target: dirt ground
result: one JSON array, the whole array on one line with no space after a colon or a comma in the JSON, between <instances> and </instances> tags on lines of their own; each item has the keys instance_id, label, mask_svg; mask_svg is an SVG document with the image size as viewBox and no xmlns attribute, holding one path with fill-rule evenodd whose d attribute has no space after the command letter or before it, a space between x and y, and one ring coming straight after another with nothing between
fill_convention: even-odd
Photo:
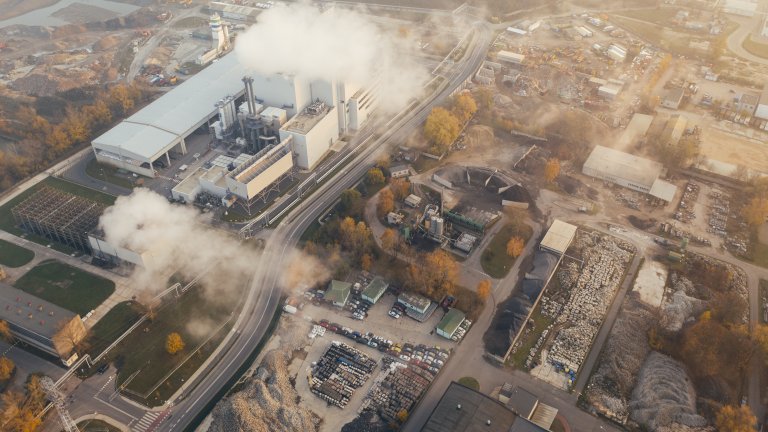
<instances>
[{"instance_id":1,"label":"dirt ground","mask_svg":"<svg viewBox=\"0 0 768 432\"><path fill-rule=\"evenodd\" d=\"M745 133L753 134L753 137L737 135L722 129L720 125L715 125L702 132L701 154L707 158L746 168L768 174L768 148L765 144L766 140L765 134L751 129L744 129ZM742 127L734 130L741 131Z\"/></svg>"}]
</instances>

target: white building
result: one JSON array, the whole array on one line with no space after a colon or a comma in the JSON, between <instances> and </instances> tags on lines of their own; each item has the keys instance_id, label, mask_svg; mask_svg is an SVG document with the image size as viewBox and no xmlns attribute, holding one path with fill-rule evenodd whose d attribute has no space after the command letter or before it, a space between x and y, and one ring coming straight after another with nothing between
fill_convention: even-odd
<instances>
[{"instance_id":1,"label":"white building","mask_svg":"<svg viewBox=\"0 0 768 432\"><path fill-rule=\"evenodd\" d=\"M524 55L508 51L502 50L497 53L497 57L498 61L514 65L519 65L523 64L525 57Z\"/></svg>"},{"instance_id":2,"label":"white building","mask_svg":"<svg viewBox=\"0 0 768 432\"><path fill-rule=\"evenodd\" d=\"M726 0L723 6L723 12L736 15L751 17L755 15L758 5L757 0Z\"/></svg>"},{"instance_id":3,"label":"white building","mask_svg":"<svg viewBox=\"0 0 768 432\"><path fill-rule=\"evenodd\" d=\"M280 129L280 136L281 140L293 139L293 150L297 156L296 165L303 169L313 169L330 148L334 141L339 138L337 107L329 106L320 101L312 104L301 113L293 118Z\"/></svg>"},{"instance_id":4,"label":"white building","mask_svg":"<svg viewBox=\"0 0 768 432\"><path fill-rule=\"evenodd\" d=\"M661 163L602 146L596 146L581 169L583 174L616 184L636 191L646 193L658 198L670 202L675 193L677 186L660 179L665 170Z\"/></svg>"},{"instance_id":5,"label":"white building","mask_svg":"<svg viewBox=\"0 0 768 432\"><path fill-rule=\"evenodd\" d=\"M757 107L754 116L764 120L768 120L768 85L766 85L763 90Z\"/></svg>"}]
</instances>

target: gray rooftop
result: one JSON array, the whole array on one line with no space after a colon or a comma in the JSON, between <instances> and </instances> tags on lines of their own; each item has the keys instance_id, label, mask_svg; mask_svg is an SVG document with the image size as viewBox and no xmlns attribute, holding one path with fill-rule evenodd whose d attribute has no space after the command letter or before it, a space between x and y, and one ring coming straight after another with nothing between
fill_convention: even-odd
<instances>
[{"instance_id":1,"label":"gray rooftop","mask_svg":"<svg viewBox=\"0 0 768 432\"><path fill-rule=\"evenodd\" d=\"M515 413L520 416L527 418L531 416L538 401L538 397L532 393L518 386L514 388L509 396L509 400L506 405Z\"/></svg>"},{"instance_id":2,"label":"gray rooftop","mask_svg":"<svg viewBox=\"0 0 768 432\"><path fill-rule=\"evenodd\" d=\"M284 130L301 134L306 134L330 112L333 107L328 106L324 106L320 112L316 113L309 112L307 109L298 114L281 128Z\"/></svg>"},{"instance_id":3,"label":"gray rooftop","mask_svg":"<svg viewBox=\"0 0 768 432\"><path fill-rule=\"evenodd\" d=\"M623 179L650 189L654 181L660 176L663 171L663 165L657 162L613 149L602 146L596 146L584 164L584 170L591 170L596 171L605 176Z\"/></svg>"},{"instance_id":4,"label":"gray rooftop","mask_svg":"<svg viewBox=\"0 0 768 432\"><path fill-rule=\"evenodd\" d=\"M508 432L516 418L515 414L499 402L483 394L452 381L449 386L432 412L427 422L422 429L422 432ZM491 424L486 424L489 419Z\"/></svg>"},{"instance_id":5,"label":"gray rooftop","mask_svg":"<svg viewBox=\"0 0 768 432\"><path fill-rule=\"evenodd\" d=\"M77 316L74 312L69 311L4 283L0 283L0 319L28 330L50 339L58 332L60 321L70 321Z\"/></svg>"}]
</instances>

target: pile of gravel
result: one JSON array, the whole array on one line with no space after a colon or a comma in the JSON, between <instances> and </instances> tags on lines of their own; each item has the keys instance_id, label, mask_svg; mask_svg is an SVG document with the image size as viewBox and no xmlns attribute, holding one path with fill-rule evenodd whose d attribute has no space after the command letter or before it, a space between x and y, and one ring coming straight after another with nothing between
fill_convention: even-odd
<instances>
[{"instance_id":1,"label":"pile of gravel","mask_svg":"<svg viewBox=\"0 0 768 432\"><path fill-rule=\"evenodd\" d=\"M296 431L315 432L319 429L320 419L317 415L299 404L299 396L289 380L286 355L280 350L267 352L261 365L266 375L264 379L252 379L246 382L244 389L232 395L217 405L213 412L213 421L209 429L210 432L251 432Z\"/></svg>"}]
</instances>

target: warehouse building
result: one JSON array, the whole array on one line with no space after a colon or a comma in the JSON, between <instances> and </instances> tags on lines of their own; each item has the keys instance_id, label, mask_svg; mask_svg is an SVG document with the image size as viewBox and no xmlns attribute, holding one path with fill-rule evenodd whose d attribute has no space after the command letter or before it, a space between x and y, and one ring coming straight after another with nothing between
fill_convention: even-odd
<instances>
[{"instance_id":1,"label":"warehouse building","mask_svg":"<svg viewBox=\"0 0 768 432\"><path fill-rule=\"evenodd\" d=\"M155 177L159 159L171 165L169 151L174 150L186 155L186 139L197 130L212 131L217 139L237 144L238 137L252 154L271 144L275 145L291 136L297 166L309 170L343 134L360 129L377 107L378 84L365 87L332 81L310 80L287 74L259 75L241 62L237 54L229 53L91 142L97 160L149 177Z\"/></svg>"},{"instance_id":2,"label":"warehouse building","mask_svg":"<svg viewBox=\"0 0 768 432\"><path fill-rule=\"evenodd\" d=\"M60 358L64 365L70 366L79 358L74 351L75 346L85 338L87 332L79 315L3 283L0 283L0 320L6 321L14 338L55 357Z\"/></svg>"},{"instance_id":3,"label":"warehouse building","mask_svg":"<svg viewBox=\"0 0 768 432\"><path fill-rule=\"evenodd\" d=\"M493 432L509 432L511 428L516 422L517 416L507 407L490 397L486 395L455 382L451 382L432 412L421 432L478 432L482 431Z\"/></svg>"},{"instance_id":4,"label":"warehouse building","mask_svg":"<svg viewBox=\"0 0 768 432\"><path fill-rule=\"evenodd\" d=\"M332 280L325 294L324 299L331 302L334 305L340 307L344 307L350 297L352 284L342 281Z\"/></svg>"},{"instance_id":5,"label":"warehouse building","mask_svg":"<svg viewBox=\"0 0 768 432\"><path fill-rule=\"evenodd\" d=\"M374 304L385 294L388 288L389 284L379 277L375 277L365 288L362 293L362 299Z\"/></svg>"},{"instance_id":6,"label":"warehouse building","mask_svg":"<svg viewBox=\"0 0 768 432\"><path fill-rule=\"evenodd\" d=\"M559 255L563 255L574 239L577 229L576 225L569 224L558 219L555 219L542 240L540 244L540 248L554 253Z\"/></svg>"},{"instance_id":7,"label":"warehouse building","mask_svg":"<svg viewBox=\"0 0 768 432\"><path fill-rule=\"evenodd\" d=\"M688 120L685 116L678 114L669 117L662 132L660 137L661 143L668 145L677 145L685 132L687 128L687 124Z\"/></svg>"},{"instance_id":8,"label":"warehouse building","mask_svg":"<svg viewBox=\"0 0 768 432\"><path fill-rule=\"evenodd\" d=\"M454 336L465 319L465 314L461 311L452 307L444 316L437 327L437 334L445 338L450 339Z\"/></svg>"},{"instance_id":9,"label":"warehouse building","mask_svg":"<svg viewBox=\"0 0 768 432\"><path fill-rule=\"evenodd\" d=\"M684 90L680 88L676 88L669 91L661 101L661 105L666 108L673 109L678 109L682 102L684 95Z\"/></svg>"},{"instance_id":10,"label":"warehouse building","mask_svg":"<svg viewBox=\"0 0 768 432\"><path fill-rule=\"evenodd\" d=\"M663 164L603 146L596 146L581 169L583 174L616 184L636 191L645 193L667 202L671 202L676 192L676 186L660 178L665 171Z\"/></svg>"},{"instance_id":11,"label":"warehouse building","mask_svg":"<svg viewBox=\"0 0 768 432\"><path fill-rule=\"evenodd\" d=\"M518 66L522 65L525 59L524 55L508 51L502 50L497 53L497 61L505 63L509 65Z\"/></svg>"}]
</instances>

